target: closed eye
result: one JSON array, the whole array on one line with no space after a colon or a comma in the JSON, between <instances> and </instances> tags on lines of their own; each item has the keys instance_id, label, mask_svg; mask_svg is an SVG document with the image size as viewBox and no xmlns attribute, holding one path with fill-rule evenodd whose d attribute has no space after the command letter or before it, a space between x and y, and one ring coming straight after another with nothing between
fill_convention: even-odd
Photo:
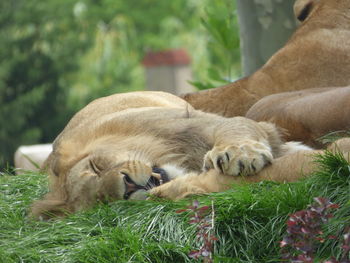
<instances>
[{"instance_id":1,"label":"closed eye","mask_svg":"<svg viewBox=\"0 0 350 263\"><path fill-rule=\"evenodd\" d=\"M309 3L309 5L308 3L300 13L297 18L300 22L303 22L309 15L311 11L312 5L312 3Z\"/></svg>"},{"instance_id":2,"label":"closed eye","mask_svg":"<svg viewBox=\"0 0 350 263\"><path fill-rule=\"evenodd\" d=\"M100 170L92 160L89 160L89 162L90 166L94 173L97 173L95 174L99 175L101 171Z\"/></svg>"}]
</instances>

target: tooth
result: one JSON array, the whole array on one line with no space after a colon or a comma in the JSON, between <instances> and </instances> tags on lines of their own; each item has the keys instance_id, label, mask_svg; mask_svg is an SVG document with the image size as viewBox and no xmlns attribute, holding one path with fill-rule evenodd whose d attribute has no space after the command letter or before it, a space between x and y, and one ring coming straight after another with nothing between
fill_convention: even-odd
<instances>
[{"instance_id":1,"label":"tooth","mask_svg":"<svg viewBox=\"0 0 350 263\"><path fill-rule=\"evenodd\" d=\"M161 175L157 173L154 173L154 172L150 175L152 176L158 179L158 180L162 180Z\"/></svg>"}]
</instances>

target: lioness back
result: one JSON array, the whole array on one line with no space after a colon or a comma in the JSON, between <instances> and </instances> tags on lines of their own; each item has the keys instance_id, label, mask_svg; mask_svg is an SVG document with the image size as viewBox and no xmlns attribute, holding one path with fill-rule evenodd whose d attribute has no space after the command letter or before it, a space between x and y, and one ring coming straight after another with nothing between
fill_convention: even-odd
<instances>
[{"instance_id":1,"label":"lioness back","mask_svg":"<svg viewBox=\"0 0 350 263\"><path fill-rule=\"evenodd\" d=\"M176 96L165 92L147 91L142 91L138 92L122 93L100 98L93 101L86 106L74 115L60 135L61 137L65 133L77 128L79 129L88 123L110 113L115 113L134 108L152 107L173 108L188 108L192 109L192 107L183 100Z\"/></svg>"}]
</instances>

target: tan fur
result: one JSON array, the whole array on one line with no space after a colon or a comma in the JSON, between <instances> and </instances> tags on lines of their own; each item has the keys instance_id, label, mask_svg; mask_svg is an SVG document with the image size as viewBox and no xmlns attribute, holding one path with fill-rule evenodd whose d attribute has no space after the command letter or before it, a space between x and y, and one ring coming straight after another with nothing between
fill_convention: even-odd
<instances>
[{"instance_id":1,"label":"tan fur","mask_svg":"<svg viewBox=\"0 0 350 263\"><path fill-rule=\"evenodd\" d=\"M303 22L285 46L275 54L271 58L262 68L252 75L223 87L198 92L184 95L183 98L195 108L229 117L239 115L244 116L250 107L260 99L268 95L288 91L294 91L311 88L334 87L346 86L350 84L350 0L298 0L295 4L295 11L297 17L310 5Z\"/></svg>"},{"instance_id":2,"label":"tan fur","mask_svg":"<svg viewBox=\"0 0 350 263\"><path fill-rule=\"evenodd\" d=\"M323 146L319 138L334 131L344 131L350 129L350 87L343 87L339 88L330 88L310 89L299 91L276 94L268 96L260 100L250 108L245 117L258 121L270 121L287 130L285 137L286 141L294 140L301 141L306 144L319 148Z\"/></svg>"},{"instance_id":3,"label":"tan fur","mask_svg":"<svg viewBox=\"0 0 350 263\"><path fill-rule=\"evenodd\" d=\"M287 148L296 148L281 141L279 132L273 124L254 121L243 117L227 118L195 110L183 100L175 96L160 92L137 92L115 95L99 99L91 103L75 115L53 144L53 151L46 161L50 182L50 191L43 199L34 203L31 212L32 217L47 219L52 216L59 216L88 208L100 201L127 199L143 199L147 197L146 193L162 176L153 172L153 167L179 167L176 173L189 173L200 174L203 168L209 175L214 170L224 174L223 176L237 177L256 174L275 159L288 152ZM218 190L223 189L222 184L218 184Z\"/></svg>"}]
</instances>

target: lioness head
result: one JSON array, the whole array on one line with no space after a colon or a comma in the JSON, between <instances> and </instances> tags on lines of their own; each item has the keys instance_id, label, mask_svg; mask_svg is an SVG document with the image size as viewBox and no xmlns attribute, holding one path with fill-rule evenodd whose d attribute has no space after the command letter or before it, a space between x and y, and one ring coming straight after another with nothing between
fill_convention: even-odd
<instances>
[{"instance_id":1,"label":"lioness head","mask_svg":"<svg viewBox=\"0 0 350 263\"><path fill-rule=\"evenodd\" d=\"M46 220L58 216L64 216L70 213L88 208L95 204L96 201L105 202L117 200L143 200L147 198L149 190L170 180L163 169L157 167L153 167L140 161L127 161L114 165L107 165L104 159L94 158L88 157L78 162L69 172L65 182L65 188L61 187L62 183L61 178L54 175L51 176L53 191L47 194L45 199L34 202L31 208L30 216L36 218Z\"/></svg>"},{"instance_id":2,"label":"lioness head","mask_svg":"<svg viewBox=\"0 0 350 263\"><path fill-rule=\"evenodd\" d=\"M101 202L116 200L143 200L147 198L147 192L152 188L168 181L169 180L164 170L142 161L136 160L130 160L119 162L113 162L105 156L98 156L94 155L83 159L74 166L68 173L66 185L69 194L68 198L71 203L77 203L73 210L79 210L84 209L77 204L84 204L88 205L96 200L103 201Z\"/></svg>"},{"instance_id":3,"label":"lioness head","mask_svg":"<svg viewBox=\"0 0 350 263\"><path fill-rule=\"evenodd\" d=\"M99 177L101 182L97 195L100 200L122 200L120 199L129 200L143 200L147 198L147 192L154 187L161 185L163 183L169 181L166 175L160 168L152 167L139 161L127 161L106 170L100 170L95 164L91 163L92 166L96 173Z\"/></svg>"}]
</instances>

